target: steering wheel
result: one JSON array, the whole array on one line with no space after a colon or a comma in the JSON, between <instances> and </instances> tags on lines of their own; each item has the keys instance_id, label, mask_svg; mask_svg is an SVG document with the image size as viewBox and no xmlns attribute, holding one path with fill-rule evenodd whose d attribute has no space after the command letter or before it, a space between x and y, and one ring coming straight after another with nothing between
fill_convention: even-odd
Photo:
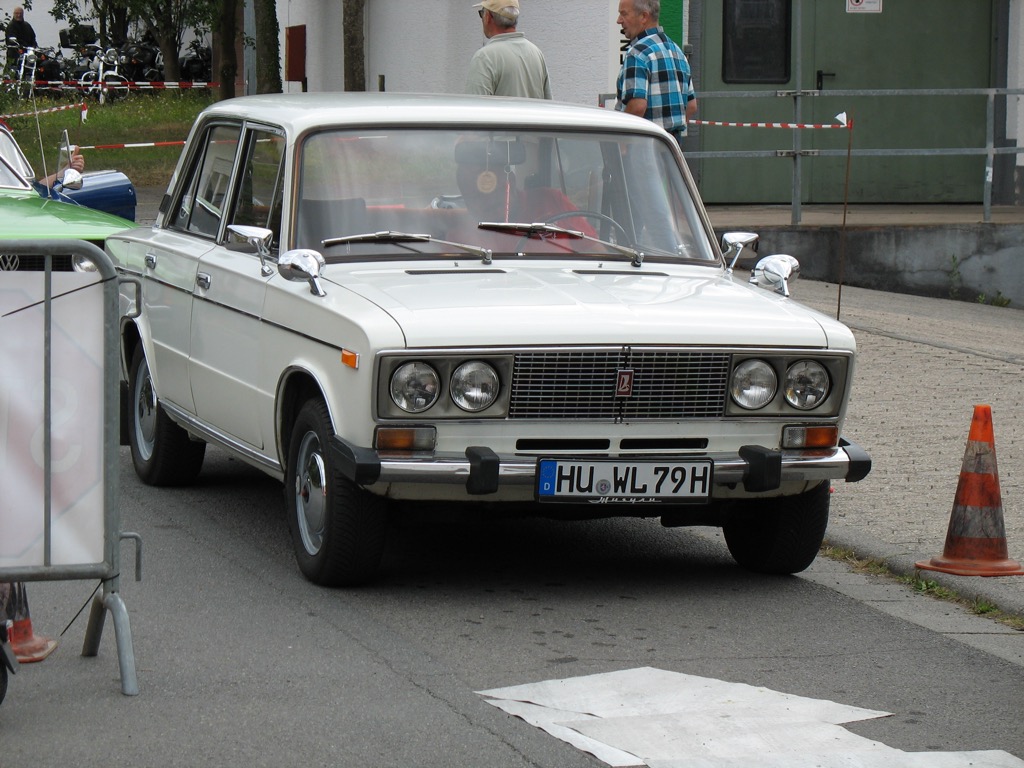
<instances>
[{"instance_id":1,"label":"steering wheel","mask_svg":"<svg viewBox=\"0 0 1024 768\"><path fill-rule=\"evenodd\" d=\"M546 218L543 223L553 224L562 220L576 217L593 219L599 222L610 224L621 238L621 243L625 243L630 239L624 227L612 218L600 212L583 209L573 210L563 211ZM519 252L524 244L528 240L528 236L523 236L516 245L515 251Z\"/></svg>"},{"instance_id":2,"label":"steering wheel","mask_svg":"<svg viewBox=\"0 0 1024 768\"><path fill-rule=\"evenodd\" d=\"M594 219L599 222L603 222L611 225L622 239L621 244L625 244L629 239L628 233L616 220L602 213L595 211L581 209L572 211L564 211L547 218L544 222L552 224L564 219L578 217Z\"/></svg>"}]
</instances>

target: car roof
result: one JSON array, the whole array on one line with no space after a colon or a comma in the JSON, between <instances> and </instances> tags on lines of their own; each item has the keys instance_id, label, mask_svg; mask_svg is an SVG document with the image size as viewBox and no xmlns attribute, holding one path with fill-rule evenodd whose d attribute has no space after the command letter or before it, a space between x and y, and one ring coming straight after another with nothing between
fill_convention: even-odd
<instances>
[{"instance_id":1,"label":"car roof","mask_svg":"<svg viewBox=\"0 0 1024 768\"><path fill-rule=\"evenodd\" d=\"M281 125L291 136L328 125L392 125L456 127L468 124L501 127L511 126L564 129L611 130L664 135L663 131L650 121L605 108L534 99L481 96L401 93L324 92L244 96L219 102L206 109L204 114L234 117Z\"/></svg>"}]
</instances>

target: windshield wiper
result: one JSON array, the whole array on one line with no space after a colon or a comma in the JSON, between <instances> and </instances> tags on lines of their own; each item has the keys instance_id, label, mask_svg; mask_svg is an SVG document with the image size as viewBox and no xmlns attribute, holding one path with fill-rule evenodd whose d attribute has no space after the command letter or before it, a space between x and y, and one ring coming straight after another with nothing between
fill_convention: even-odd
<instances>
[{"instance_id":1,"label":"windshield wiper","mask_svg":"<svg viewBox=\"0 0 1024 768\"><path fill-rule=\"evenodd\" d=\"M636 249L587 235L581 231L568 229L544 222L525 223L519 222L480 222L477 228L493 231L506 232L512 234L518 234L526 237L541 236L545 234L563 235L572 239L581 239L597 243L631 258L631 265L635 267L641 267L644 259L644 253Z\"/></svg>"},{"instance_id":2,"label":"windshield wiper","mask_svg":"<svg viewBox=\"0 0 1024 768\"><path fill-rule=\"evenodd\" d=\"M481 229L522 235L526 237L545 234L560 234L575 239L581 239L585 237L583 232L569 229L545 222L526 223L514 222L479 222L477 226Z\"/></svg>"},{"instance_id":3,"label":"windshield wiper","mask_svg":"<svg viewBox=\"0 0 1024 768\"><path fill-rule=\"evenodd\" d=\"M492 264L492 250L480 246L444 240L425 233L407 233L388 230L329 238L322 241L324 247L357 243L386 243L397 244L419 242L432 242L457 248L480 257L484 264Z\"/></svg>"}]
</instances>

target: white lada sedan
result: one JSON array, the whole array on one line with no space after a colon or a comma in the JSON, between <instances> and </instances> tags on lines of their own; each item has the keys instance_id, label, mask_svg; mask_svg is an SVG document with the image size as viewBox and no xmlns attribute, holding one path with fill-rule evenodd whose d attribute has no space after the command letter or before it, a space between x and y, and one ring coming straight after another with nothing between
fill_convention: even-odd
<instances>
[{"instance_id":1,"label":"white lada sedan","mask_svg":"<svg viewBox=\"0 0 1024 768\"><path fill-rule=\"evenodd\" d=\"M186 484L199 474L208 442L283 481L297 561L305 577L321 585L359 584L378 572L390 507L461 503L483 516L500 504L551 517L654 517L666 525L720 525L735 561L754 571L789 574L809 566L821 545L828 519L830 480L857 481L870 471L870 458L841 434L854 369L855 341L847 327L789 300L787 281L798 265L787 256L764 259L748 279L734 276L730 265L755 235L726 235L720 248L677 145L650 122L596 108L529 100L389 94L294 94L226 100L204 111L191 131L154 226L109 238L107 248L126 279L122 338L129 442L137 474L150 485Z\"/></svg>"}]
</instances>

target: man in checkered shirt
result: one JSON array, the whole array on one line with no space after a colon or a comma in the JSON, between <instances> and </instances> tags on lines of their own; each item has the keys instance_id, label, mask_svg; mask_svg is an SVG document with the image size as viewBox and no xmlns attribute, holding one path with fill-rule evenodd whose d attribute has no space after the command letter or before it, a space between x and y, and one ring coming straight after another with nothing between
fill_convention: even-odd
<instances>
[{"instance_id":1,"label":"man in checkered shirt","mask_svg":"<svg viewBox=\"0 0 1024 768\"><path fill-rule=\"evenodd\" d=\"M660 0L620 0L618 7L618 22L624 36L630 40L630 48L626 51L617 83L617 110L644 117L660 125L680 141L687 133L687 120L695 114L697 106L689 65L681 48L667 36L659 24Z\"/></svg>"}]
</instances>

